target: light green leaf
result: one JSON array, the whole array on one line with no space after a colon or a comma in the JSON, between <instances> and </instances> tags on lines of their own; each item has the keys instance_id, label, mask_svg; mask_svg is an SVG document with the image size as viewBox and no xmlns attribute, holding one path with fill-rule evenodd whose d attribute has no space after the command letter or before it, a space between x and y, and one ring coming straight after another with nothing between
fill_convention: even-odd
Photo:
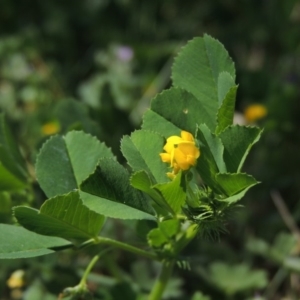
<instances>
[{"instance_id":1,"label":"light green leaf","mask_svg":"<svg viewBox=\"0 0 300 300\"><path fill-rule=\"evenodd\" d=\"M96 238L105 220L103 216L92 211L83 205L78 192L72 192L68 194L49 199L41 206L40 211L24 206L14 207L14 214L21 225L30 230L40 234L61 237L67 239L85 239Z\"/></svg>"},{"instance_id":2,"label":"light green leaf","mask_svg":"<svg viewBox=\"0 0 300 300\"><path fill-rule=\"evenodd\" d=\"M222 150L222 146L216 147L213 154L211 147L210 149L210 144L214 144L219 145L219 138L214 139L212 135L207 132L206 127L202 126L204 133L200 130L198 130L197 135L197 140L199 145L200 151L200 157L198 158L196 168L205 184L206 184L217 193L220 193L221 191L218 185L215 180L215 175L220 172L214 156L215 155L217 159L220 158L220 154ZM210 139L208 143L206 136L209 140Z\"/></svg>"},{"instance_id":3,"label":"light green leaf","mask_svg":"<svg viewBox=\"0 0 300 300\"><path fill-rule=\"evenodd\" d=\"M109 217L128 219L153 219L153 214L154 212L147 199L141 192L131 187L129 183L129 175L126 169L113 159L102 159L93 174L88 177L81 185L81 190L86 193L81 193L84 204L92 210Z\"/></svg>"},{"instance_id":4,"label":"light green leaf","mask_svg":"<svg viewBox=\"0 0 300 300\"><path fill-rule=\"evenodd\" d=\"M262 270L251 270L248 264L231 265L220 262L215 262L210 267L210 273L211 279L215 285L221 289L225 294L229 295L233 295L238 292L245 291L249 291L258 289L263 288L267 285L268 281L266 272Z\"/></svg>"},{"instance_id":5,"label":"light green leaf","mask_svg":"<svg viewBox=\"0 0 300 300\"><path fill-rule=\"evenodd\" d=\"M144 171L140 171L135 173L131 176L130 181L131 184L134 188L142 191L149 195L156 203L162 207L167 209L168 211L172 211L172 210L166 202L160 193L153 188L153 183L150 178L148 174Z\"/></svg>"},{"instance_id":6,"label":"light green leaf","mask_svg":"<svg viewBox=\"0 0 300 300\"><path fill-rule=\"evenodd\" d=\"M209 123L205 122L212 131L214 131L216 127L216 119L215 119L219 105L219 95L218 80L220 72L228 72L234 80L235 76L235 72L234 65L226 50L221 43L206 34L203 38L196 38L191 41L184 47L182 49L175 60L172 71L172 77L174 86L179 87L193 94L201 104L202 114L208 116L210 120ZM197 124L202 123L200 119Z\"/></svg>"},{"instance_id":7,"label":"light green leaf","mask_svg":"<svg viewBox=\"0 0 300 300\"><path fill-rule=\"evenodd\" d=\"M70 245L70 242L60 238L54 237L43 236L27 230L21 227L17 226L4 224L0 224L0 259L7 259L26 258L44 255L56 252L52 249L56 247L61 247Z\"/></svg>"},{"instance_id":8,"label":"light green leaf","mask_svg":"<svg viewBox=\"0 0 300 300\"><path fill-rule=\"evenodd\" d=\"M218 85L217 83L218 89L218 100L219 106L221 106L226 96L230 90L231 88L235 86L235 82L233 77L227 72L221 72L218 77ZM233 105L233 109L234 111L234 107Z\"/></svg>"},{"instance_id":9,"label":"light green leaf","mask_svg":"<svg viewBox=\"0 0 300 300\"><path fill-rule=\"evenodd\" d=\"M203 124L199 126L199 129L202 133L210 150L216 164L218 168L219 172L224 173L226 172L226 166L223 157L224 151L224 147L219 137L212 133L206 125L207 124Z\"/></svg>"},{"instance_id":10,"label":"light green leaf","mask_svg":"<svg viewBox=\"0 0 300 300\"><path fill-rule=\"evenodd\" d=\"M216 134L220 133L222 131L228 126L232 125L233 121L235 105L235 101L237 89L237 86L232 86L226 95L218 111L217 118L217 122L218 124L216 130Z\"/></svg>"},{"instance_id":11,"label":"light green leaf","mask_svg":"<svg viewBox=\"0 0 300 300\"><path fill-rule=\"evenodd\" d=\"M167 238L171 238L175 236L179 231L180 227L180 223L178 219L170 219L172 220L167 220L159 223L159 228Z\"/></svg>"},{"instance_id":12,"label":"light green leaf","mask_svg":"<svg viewBox=\"0 0 300 300\"><path fill-rule=\"evenodd\" d=\"M104 144L99 142L95 137L80 131L73 131L68 133L65 137L59 136L55 136L49 139L43 146L37 158L36 169L36 173L38 181L45 193L50 198L58 195L65 194L79 187L80 183L90 175L94 171L98 161L101 158L110 158L114 157L110 150Z\"/></svg>"},{"instance_id":13,"label":"light green leaf","mask_svg":"<svg viewBox=\"0 0 300 300\"><path fill-rule=\"evenodd\" d=\"M240 171L249 152L251 148L259 139L261 135L262 130L257 127L248 127L236 125L227 127L224 131L222 131L219 135L225 148L224 153L224 159L227 167L227 171L234 173Z\"/></svg>"},{"instance_id":14,"label":"light green leaf","mask_svg":"<svg viewBox=\"0 0 300 300\"><path fill-rule=\"evenodd\" d=\"M163 246L164 244L168 242L168 239L164 234L159 228L154 228L156 229L153 229L148 233L147 238L148 242L151 247L155 247L155 248Z\"/></svg>"},{"instance_id":15,"label":"light green leaf","mask_svg":"<svg viewBox=\"0 0 300 300\"><path fill-rule=\"evenodd\" d=\"M220 173L215 176L216 180L223 191L227 196L232 196L237 194L259 183L254 179L254 177L245 173L230 173L222 174Z\"/></svg>"},{"instance_id":16,"label":"light green leaf","mask_svg":"<svg viewBox=\"0 0 300 300\"><path fill-rule=\"evenodd\" d=\"M158 184L154 186L153 187L161 193L165 200L169 205L172 209L175 214L180 212L181 208L184 204L186 199L186 195L185 178L186 177L182 176L182 172L181 172L176 175L176 177L170 182L162 184Z\"/></svg>"},{"instance_id":17,"label":"light green leaf","mask_svg":"<svg viewBox=\"0 0 300 300\"><path fill-rule=\"evenodd\" d=\"M132 169L135 171L145 170L147 173L152 174L156 182L164 182L168 181L168 177L165 175L168 171L167 165L161 161L159 154L163 152L163 147L165 143L163 137L156 133L150 131L142 130L137 130L131 134L130 139L126 138L123 138L121 148L123 154L127 160Z\"/></svg>"}]
</instances>

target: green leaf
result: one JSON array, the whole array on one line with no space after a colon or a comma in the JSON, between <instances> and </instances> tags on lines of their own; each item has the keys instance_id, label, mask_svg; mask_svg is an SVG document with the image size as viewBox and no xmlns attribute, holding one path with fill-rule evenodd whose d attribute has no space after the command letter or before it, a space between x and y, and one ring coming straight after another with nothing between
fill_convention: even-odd
<instances>
[{"instance_id":1,"label":"green leaf","mask_svg":"<svg viewBox=\"0 0 300 300\"><path fill-rule=\"evenodd\" d=\"M235 72L234 65L226 50L221 43L206 34L203 38L196 38L189 42L180 52L173 65L172 76L174 86L179 87L193 94L201 104L201 114L206 116L210 119L209 124L205 122L212 131L214 131L216 127L216 119L215 119L219 105L219 95L224 89L218 87L218 80L221 72L228 72L233 79L235 78ZM202 123L202 119L197 122Z\"/></svg>"},{"instance_id":2,"label":"green leaf","mask_svg":"<svg viewBox=\"0 0 300 300\"><path fill-rule=\"evenodd\" d=\"M184 204L186 199L186 189L184 180L185 178L186 177L182 176L182 172L179 172L176 177L170 182L162 184L158 184L154 186L153 187L161 193L165 200L171 208L175 214L180 212L181 208Z\"/></svg>"},{"instance_id":3,"label":"green leaf","mask_svg":"<svg viewBox=\"0 0 300 300\"><path fill-rule=\"evenodd\" d=\"M251 148L259 139L261 135L262 130L257 127L248 127L236 125L227 127L224 131L222 131L219 135L225 148L224 153L224 159L227 167L227 171L234 173L240 171L249 152Z\"/></svg>"},{"instance_id":4,"label":"green leaf","mask_svg":"<svg viewBox=\"0 0 300 300\"><path fill-rule=\"evenodd\" d=\"M226 171L226 166L223 157L224 151L224 147L219 137L212 133L206 125L207 124L203 124L199 126L199 129L202 133L209 148L219 171L220 172L225 173Z\"/></svg>"},{"instance_id":5,"label":"green leaf","mask_svg":"<svg viewBox=\"0 0 300 300\"><path fill-rule=\"evenodd\" d=\"M148 130L157 132L167 139L169 137L173 135L177 135L180 136L181 130L181 129L174 125L174 124L167 120L156 112L150 109L148 110L147 110L143 116L143 120L142 127L143 130Z\"/></svg>"},{"instance_id":6,"label":"green leaf","mask_svg":"<svg viewBox=\"0 0 300 300\"><path fill-rule=\"evenodd\" d=\"M247 264L231 265L220 262L215 262L210 267L210 273L211 279L216 286L223 290L225 294L229 295L233 295L237 293L237 292L253 290L264 288L268 284L267 276L266 272L262 270L250 270L250 268Z\"/></svg>"},{"instance_id":7,"label":"green leaf","mask_svg":"<svg viewBox=\"0 0 300 300\"><path fill-rule=\"evenodd\" d=\"M159 154L163 152L163 147L165 143L163 137L156 133L144 130L137 130L131 134L130 138L123 138L121 148L123 154L127 160L132 169L135 171L145 170L147 173L152 174L156 182L164 182L168 181L168 177L165 175L168 171L167 165L161 161Z\"/></svg>"},{"instance_id":8,"label":"green leaf","mask_svg":"<svg viewBox=\"0 0 300 300\"><path fill-rule=\"evenodd\" d=\"M152 117L151 123L147 123L150 118L144 118L143 127L160 133L167 137L166 134L171 133L170 129L174 129L171 135L180 135L180 130L188 131L194 135L196 131L197 124L205 123L209 128L214 128L215 124L215 115L213 116L209 114L203 109L202 104L194 95L182 89L173 87L171 89L164 91L156 96L151 102L151 111L153 111L157 117L155 118ZM160 121L161 117L165 118L166 122L164 123ZM173 126L169 126L170 122ZM217 110L215 112L216 115Z\"/></svg>"},{"instance_id":9,"label":"green leaf","mask_svg":"<svg viewBox=\"0 0 300 300\"><path fill-rule=\"evenodd\" d=\"M180 223L178 219L170 219L172 220L167 220L159 223L159 228L167 238L171 238L175 236L179 231L180 227Z\"/></svg>"},{"instance_id":10,"label":"green leaf","mask_svg":"<svg viewBox=\"0 0 300 300\"><path fill-rule=\"evenodd\" d=\"M216 137L210 133L209 129L203 124L199 129L197 133L197 140L199 145L200 151L200 157L198 158L196 168L205 184L206 184L217 193L220 193L221 191L218 185L215 180L215 175L220 172L216 160L221 167L223 166L222 162L223 158L221 156L223 146L218 137Z\"/></svg>"},{"instance_id":11,"label":"green leaf","mask_svg":"<svg viewBox=\"0 0 300 300\"><path fill-rule=\"evenodd\" d=\"M141 220L145 219L152 220L157 220L153 215L119 202L112 201L103 197L96 196L85 192L80 192L81 197L85 206L86 206L91 210L108 217L113 218L121 219L136 220Z\"/></svg>"},{"instance_id":12,"label":"green leaf","mask_svg":"<svg viewBox=\"0 0 300 300\"><path fill-rule=\"evenodd\" d=\"M168 242L168 238L166 236L159 228L154 228L156 229L153 229L148 233L147 238L148 242L151 247L160 247L164 245L164 244Z\"/></svg>"},{"instance_id":13,"label":"green leaf","mask_svg":"<svg viewBox=\"0 0 300 300\"><path fill-rule=\"evenodd\" d=\"M27 183L27 173L25 163L21 155L17 145L12 135L7 126L5 121L4 114L0 114L0 191L14 191L22 189L26 187Z\"/></svg>"},{"instance_id":14,"label":"green leaf","mask_svg":"<svg viewBox=\"0 0 300 300\"><path fill-rule=\"evenodd\" d=\"M85 193L81 193L84 204L92 210L109 217L127 219L154 219L153 214L153 210L144 194L131 187L129 183L129 175L126 169L113 159L102 159L93 174L88 177L81 185L81 190Z\"/></svg>"},{"instance_id":15,"label":"green leaf","mask_svg":"<svg viewBox=\"0 0 300 300\"><path fill-rule=\"evenodd\" d=\"M15 176L5 168L1 161L0 163L0 191L14 191L19 190L25 188L26 184L26 183Z\"/></svg>"},{"instance_id":16,"label":"green leaf","mask_svg":"<svg viewBox=\"0 0 300 300\"><path fill-rule=\"evenodd\" d=\"M44 255L56 252L50 248L66 246L70 245L70 242L60 238L54 237L43 236L29 231L23 228L22 227L4 224L0 224L0 259L7 259L26 258Z\"/></svg>"},{"instance_id":17,"label":"green leaf","mask_svg":"<svg viewBox=\"0 0 300 300\"><path fill-rule=\"evenodd\" d=\"M245 173L230 173L222 174L220 173L215 176L216 180L224 193L228 196L232 196L237 194L259 183L254 179L254 177Z\"/></svg>"},{"instance_id":18,"label":"green leaf","mask_svg":"<svg viewBox=\"0 0 300 300\"><path fill-rule=\"evenodd\" d=\"M67 239L88 239L97 237L104 223L105 218L102 216L92 211L83 205L78 192L71 192L71 193L50 199L44 202L39 211L38 210L23 206L15 207L14 210L14 214L21 225L30 230L40 234L61 237Z\"/></svg>"},{"instance_id":19,"label":"green leaf","mask_svg":"<svg viewBox=\"0 0 300 300\"><path fill-rule=\"evenodd\" d=\"M130 181L131 184L134 188L142 191L149 195L156 203L162 207L168 209L166 210L173 211L165 201L161 194L157 191L155 189L153 186L153 181L152 183L151 179L148 174L144 171L140 171L135 173L131 176Z\"/></svg>"},{"instance_id":20,"label":"green leaf","mask_svg":"<svg viewBox=\"0 0 300 300\"><path fill-rule=\"evenodd\" d=\"M233 121L235 105L236 94L237 90L237 86L232 86L226 95L218 111L217 118L217 122L218 124L216 130L216 134L220 133L222 131L228 126L232 125Z\"/></svg>"},{"instance_id":21,"label":"green leaf","mask_svg":"<svg viewBox=\"0 0 300 300\"><path fill-rule=\"evenodd\" d=\"M59 136L55 136L49 139L43 146L37 158L36 169L36 173L38 181L46 195L51 198L57 195L65 194L79 187L80 183L90 175L94 171L99 159L102 158L110 158L114 157L110 150L104 144L99 142L95 137L80 131L73 131L68 133L65 137Z\"/></svg>"},{"instance_id":22,"label":"green leaf","mask_svg":"<svg viewBox=\"0 0 300 300\"><path fill-rule=\"evenodd\" d=\"M58 101L55 106L54 115L58 120L61 126L61 130L64 132L69 131L73 129L81 130L87 133L94 135L98 135L100 131L100 127L96 122L91 119L89 111L88 106L80 102L73 99L65 99L62 101ZM98 100L99 102L99 97Z\"/></svg>"},{"instance_id":23,"label":"green leaf","mask_svg":"<svg viewBox=\"0 0 300 300\"><path fill-rule=\"evenodd\" d=\"M235 82L233 77L227 72L221 72L218 77L218 85L217 83L218 89L218 100L219 106L221 106L223 102L231 88L235 86ZM233 105L233 109L234 111L234 107ZM233 103L234 105L234 102Z\"/></svg>"},{"instance_id":24,"label":"green leaf","mask_svg":"<svg viewBox=\"0 0 300 300\"><path fill-rule=\"evenodd\" d=\"M222 202L226 202L231 204L236 202L244 197L247 192L253 185L249 185L249 186L245 188L236 194L232 195L233 196L225 197L225 199L223 194L221 197L216 196L216 199L222 201ZM241 174L240 172L239 174Z\"/></svg>"}]
</instances>

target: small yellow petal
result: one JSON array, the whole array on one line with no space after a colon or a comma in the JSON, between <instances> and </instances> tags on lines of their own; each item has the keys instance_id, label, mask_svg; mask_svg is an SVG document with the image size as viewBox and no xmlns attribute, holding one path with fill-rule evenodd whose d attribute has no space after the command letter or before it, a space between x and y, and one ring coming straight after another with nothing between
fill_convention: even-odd
<instances>
[{"instance_id":1,"label":"small yellow petal","mask_svg":"<svg viewBox=\"0 0 300 300\"><path fill-rule=\"evenodd\" d=\"M194 142L194 138L193 138L192 134L186 131L181 131L181 136L183 140L187 141Z\"/></svg>"},{"instance_id":2,"label":"small yellow petal","mask_svg":"<svg viewBox=\"0 0 300 300\"><path fill-rule=\"evenodd\" d=\"M161 153L159 154L160 156L162 161L167 163L171 162L171 155L168 153Z\"/></svg>"}]
</instances>

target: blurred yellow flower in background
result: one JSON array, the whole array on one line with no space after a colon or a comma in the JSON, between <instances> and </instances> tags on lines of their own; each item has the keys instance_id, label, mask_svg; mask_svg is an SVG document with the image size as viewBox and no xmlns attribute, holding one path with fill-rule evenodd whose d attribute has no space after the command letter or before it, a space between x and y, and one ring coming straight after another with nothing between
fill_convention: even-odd
<instances>
[{"instance_id":1,"label":"blurred yellow flower in background","mask_svg":"<svg viewBox=\"0 0 300 300\"><path fill-rule=\"evenodd\" d=\"M177 136L172 136L167 139L167 142L163 148L167 152L159 154L163 162L170 163L170 167L172 167L173 171L167 173L167 176L172 179L173 179L180 170L187 170L191 167L196 165L197 160L200 155L200 150L196 147L195 143L194 138L191 133L185 131L181 131L181 137Z\"/></svg>"},{"instance_id":2,"label":"blurred yellow flower in background","mask_svg":"<svg viewBox=\"0 0 300 300\"><path fill-rule=\"evenodd\" d=\"M17 270L13 272L10 277L7 281L7 283L8 287L12 289L16 288L20 288L24 286L25 283L24 278L25 273L24 270Z\"/></svg>"},{"instance_id":3,"label":"blurred yellow flower in background","mask_svg":"<svg viewBox=\"0 0 300 300\"><path fill-rule=\"evenodd\" d=\"M252 123L266 116L268 112L266 107L264 105L260 104L252 104L247 107L244 112L244 116L247 122L248 123Z\"/></svg>"},{"instance_id":4,"label":"blurred yellow flower in background","mask_svg":"<svg viewBox=\"0 0 300 300\"><path fill-rule=\"evenodd\" d=\"M56 121L53 121L46 123L42 126L41 130L44 135L50 135L58 133L60 130L60 124Z\"/></svg>"}]
</instances>

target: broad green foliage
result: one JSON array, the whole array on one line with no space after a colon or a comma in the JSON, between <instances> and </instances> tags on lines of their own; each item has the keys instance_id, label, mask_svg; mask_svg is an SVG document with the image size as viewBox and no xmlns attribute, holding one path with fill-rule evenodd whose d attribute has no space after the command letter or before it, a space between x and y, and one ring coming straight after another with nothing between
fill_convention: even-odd
<instances>
[{"instance_id":1,"label":"broad green foliage","mask_svg":"<svg viewBox=\"0 0 300 300\"><path fill-rule=\"evenodd\" d=\"M66 134L53 136L46 141L37 156L36 171L37 180L48 199L37 209L26 206L14 207L14 215L19 224L24 227L1 225L0 238L0 258L30 257L51 253L55 249L75 247L66 240L71 241L79 248L92 244L110 245L162 262L163 269L161 278L165 281L169 279L174 265L189 269L189 259L182 259L181 252L196 236L217 237L226 230L225 225L237 201L241 199L250 188L258 183L252 176L242 172L242 167L251 148L260 139L261 131L258 127L245 127L232 124L237 90L234 65L223 45L206 34L203 38L195 38L184 47L175 59L172 70L173 86L154 97L149 110L145 113L140 130L122 138L120 145L127 164L121 165L108 148L94 137L81 131L70 131ZM204 277L229 297L241 291L251 291L266 286L266 275L260 271L250 271L247 265L230 266L222 263L214 263ZM0 191L7 189L18 189L26 186L26 174L22 159L8 134L2 117L0 131ZM106 217L132 221L138 220L139 231L148 245L143 245L143 249L100 235ZM76 104L73 108L79 123L73 117L63 125L65 131L68 123L74 129L82 128L90 131L92 124L84 121L88 112ZM166 282L155 285L149 296L151 300L161 299ZM199 292L193 295L192 300L209 300ZM129 284L125 284L131 298L136 295ZM80 293L83 282L71 289ZM287 266L292 264L291 260L282 264ZM119 290L115 295L124 295Z\"/></svg>"},{"instance_id":2,"label":"broad green foliage","mask_svg":"<svg viewBox=\"0 0 300 300\"><path fill-rule=\"evenodd\" d=\"M153 211L148 202L148 200L141 192L134 189L129 185L130 177L126 169L113 159L101 159L94 173L81 184L80 188L84 193L81 194L85 205L91 209L110 217L129 219L152 218ZM102 212L101 206L104 208ZM124 206L127 206L126 210Z\"/></svg>"},{"instance_id":3,"label":"broad green foliage","mask_svg":"<svg viewBox=\"0 0 300 300\"><path fill-rule=\"evenodd\" d=\"M41 206L40 210L33 209L28 207L20 206L14 208L14 214L20 224L26 228L37 233L46 235L62 237L68 239L81 239L97 238L100 230L104 222L104 217L90 210L83 205L78 192L71 192L71 193L49 199Z\"/></svg>"},{"instance_id":4,"label":"broad green foliage","mask_svg":"<svg viewBox=\"0 0 300 300\"><path fill-rule=\"evenodd\" d=\"M68 246L71 244L69 242L63 239L55 237L48 237L31 232L21 227L10 225L0 224L0 259L7 259L26 258L38 256L53 253L55 247L61 247Z\"/></svg>"},{"instance_id":5,"label":"broad green foliage","mask_svg":"<svg viewBox=\"0 0 300 300\"><path fill-rule=\"evenodd\" d=\"M67 193L78 188L82 181L88 177L95 169L97 163L100 158L112 158L114 157L111 151L104 144L99 142L96 138L79 131L73 131L68 133L65 137L59 136L55 136L49 139L43 146L38 156L36 166L36 172L38 181L47 196L50 197Z\"/></svg>"},{"instance_id":6,"label":"broad green foliage","mask_svg":"<svg viewBox=\"0 0 300 300\"><path fill-rule=\"evenodd\" d=\"M24 160L21 156L20 152L5 122L4 114L0 114L0 191L15 191L23 189L27 184L27 173Z\"/></svg>"}]
</instances>

